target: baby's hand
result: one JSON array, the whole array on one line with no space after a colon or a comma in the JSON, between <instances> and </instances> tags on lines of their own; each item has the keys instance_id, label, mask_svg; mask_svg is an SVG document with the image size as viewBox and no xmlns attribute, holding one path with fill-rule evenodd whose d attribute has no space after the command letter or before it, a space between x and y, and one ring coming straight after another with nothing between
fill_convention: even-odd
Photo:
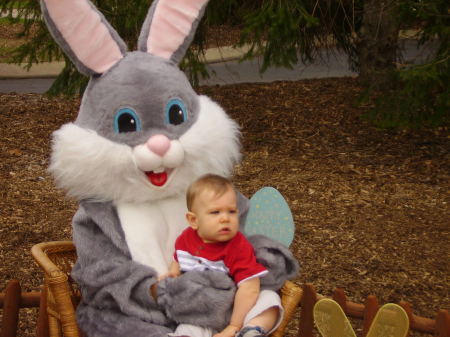
<instances>
[{"instance_id":1,"label":"baby's hand","mask_svg":"<svg viewBox=\"0 0 450 337\"><path fill-rule=\"evenodd\" d=\"M230 325L228 325L225 329L218 333L213 336L214 337L234 337L235 335L239 330L237 327Z\"/></svg>"},{"instance_id":2,"label":"baby's hand","mask_svg":"<svg viewBox=\"0 0 450 337\"><path fill-rule=\"evenodd\" d=\"M170 277L174 278L179 276L179 273L173 272L169 272L158 276L158 282L163 280L168 277Z\"/></svg>"}]
</instances>

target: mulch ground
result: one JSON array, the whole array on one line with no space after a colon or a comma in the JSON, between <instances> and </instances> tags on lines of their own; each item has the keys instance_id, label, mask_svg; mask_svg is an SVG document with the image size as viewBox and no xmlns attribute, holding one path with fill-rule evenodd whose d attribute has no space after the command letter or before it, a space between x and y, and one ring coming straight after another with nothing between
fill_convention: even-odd
<instances>
[{"instance_id":1,"label":"mulch ground","mask_svg":"<svg viewBox=\"0 0 450 337\"><path fill-rule=\"evenodd\" d=\"M235 182L243 193L250 196L263 186L274 186L284 195L293 212L297 228L295 240L291 247L303 268L295 283L313 283L319 293L329 296L336 287L344 288L350 300L362 303L368 294L376 295L381 303L404 300L411 303L417 315L433 318L438 309L450 309L450 134L448 130L383 131L376 129L359 118L366 108L354 104L360 89L355 79L347 78L261 84L245 84L216 87L202 87L198 90L219 102L242 127L243 161L235 170ZM20 279L24 291L39 290L42 274L29 255L31 246L42 241L71 239L71 219L77 206L54 187L52 179L47 173L51 133L65 123L74 120L79 103L78 99L49 98L35 94L0 94L0 196L0 293L9 279ZM35 310L23 310L20 336L33 336ZM290 327L288 336L296 336L295 324Z\"/></svg>"}]
</instances>

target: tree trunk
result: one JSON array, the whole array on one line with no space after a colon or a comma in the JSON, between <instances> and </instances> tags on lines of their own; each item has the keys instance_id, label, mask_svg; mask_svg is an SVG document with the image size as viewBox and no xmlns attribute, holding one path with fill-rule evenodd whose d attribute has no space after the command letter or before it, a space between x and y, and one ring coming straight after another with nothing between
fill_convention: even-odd
<instances>
[{"instance_id":1,"label":"tree trunk","mask_svg":"<svg viewBox=\"0 0 450 337\"><path fill-rule=\"evenodd\" d=\"M384 86L387 81L389 72L396 68L398 35L399 31L399 24L396 22L394 14L395 0L366 0L364 3L364 9L361 29L358 33L357 51L359 60L359 73L361 82L366 86L373 88Z\"/></svg>"}]
</instances>

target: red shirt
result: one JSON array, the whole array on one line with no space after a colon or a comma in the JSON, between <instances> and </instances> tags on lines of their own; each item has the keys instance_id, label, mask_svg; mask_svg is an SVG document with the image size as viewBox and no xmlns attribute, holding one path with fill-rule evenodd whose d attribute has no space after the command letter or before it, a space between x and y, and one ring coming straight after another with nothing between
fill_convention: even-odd
<instances>
[{"instance_id":1,"label":"red shirt","mask_svg":"<svg viewBox=\"0 0 450 337\"><path fill-rule=\"evenodd\" d=\"M253 246L249 242L242 233L238 232L236 236L229 241L225 242L209 243L204 243L195 230L189 227L176 239L174 258L180 265L181 271L200 270L216 270L225 272L229 274L238 285L241 282L255 277L259 277L268 273L264 266L256 262Z\"/></svg>"}]
</instances>

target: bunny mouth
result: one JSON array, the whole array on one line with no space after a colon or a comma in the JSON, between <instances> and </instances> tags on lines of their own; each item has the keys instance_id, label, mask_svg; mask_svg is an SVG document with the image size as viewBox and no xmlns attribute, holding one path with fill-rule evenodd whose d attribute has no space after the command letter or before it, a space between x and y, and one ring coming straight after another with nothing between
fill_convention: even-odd
<instances>
[{"instance_id":1,"label":"bunny mouth","mask_svg":"<svg viewBox=\"0 0 450 337\"><path fill-rule=\"evenodd\" d=\"M165 171L158 172L150 171L146 171L145 173L149 181L152 185L160 187L165 185L169 178L169 176L171 172L171 170L163 170Z\"/></svg>"}]
</instances>

